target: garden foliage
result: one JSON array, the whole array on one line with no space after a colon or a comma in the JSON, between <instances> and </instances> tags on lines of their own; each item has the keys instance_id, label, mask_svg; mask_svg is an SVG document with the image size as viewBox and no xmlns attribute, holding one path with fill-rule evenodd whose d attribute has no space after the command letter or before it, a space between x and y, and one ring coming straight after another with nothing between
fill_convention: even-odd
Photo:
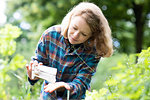
<instances>
[{"instance_id":1,"label":"garden foliage","mask_svg":"<svg viewBox=\"0 0 150 100\"><path fill-rule=\"evenodd\" d=\"M17 26L13 26L9 24L8 24L4 26L6 27L1 28L0 31L0 89L1 93L0 95L0 99L5 100L7 100L15 98L15 94L18 95L19 98L22 92L23 94L22 90L23 91L18 84L21 83L24 79L18 75L20 69L24 67L26 63L26 61L22 55L21 54L17 54L15 53L16 49L16 43L15 39L19 37L22 33L22 31ZM21 81L17 81L17 85L13 77L15 77Z\"/></svg>"},{"instance_id":2,"label":"garden foliage","mask_svg":"<svg viewBox=\"0 0 150 100\"><path fill-rule=\"evenodd\" d=\"M118 100L123 99L132 100L137 100L142 99L140 100L150 99L150 77L149 79L150 71L150 46L147 50L143 50L140 54L136 54L127 56L127 55L123 57L125 59L122 61L118 62L118 65L114 67L110 67L110 69L113 72L111 76L106 79L105 84L106 87L101 88L99 91L94 90L91 92L87 91L86 94L86 100ZM12 100L10 99L17 100L37 100L39 97L41 81L35 84L33 88L28 84L26 72L25 65L27 63L22 54L18 54L16 51L16 44L17 46L16 40L22 33L22 31L17 27L9 24L4 27L0 29L0 89L1 93L0 96L0 100ZM138 58L136 63L136 60L137 56ZM113 61L112 64L114 63Z\"/></svg>"},{"instance_id":3,"label":"garden foliage","mask_svg":"<svg viewBox=\"0 0 150 100\"><path fill-rule=\"evenodd\" d=\"M124 56L124 61L120 62L117 63L119 64L115 67L112 67L111 70L115 70L116 73L115 73L106 80L105 85L106 87L103 88L98 91L94 90L91 92L87 91L86 94L86 100L110 100L118 100L122 99L131 100L146 100L150 99L150 76L149 78L150 72L150 47L146 50L141 50L143 51L139 54L135 55ZM137 61L136 63L136 59L138 57Z\"/></svg>"}]
</instances>

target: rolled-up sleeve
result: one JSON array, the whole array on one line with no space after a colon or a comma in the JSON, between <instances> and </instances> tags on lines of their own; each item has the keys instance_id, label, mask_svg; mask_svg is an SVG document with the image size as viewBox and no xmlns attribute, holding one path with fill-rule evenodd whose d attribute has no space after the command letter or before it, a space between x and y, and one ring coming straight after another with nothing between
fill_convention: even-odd
<instances>
[{"instance_id":1,"label":"rolled-up sleeve","mask_svg":"<svg viewBox=\"0 0 150 100\"><path fill-rule=\"evenodd\" d=\"M80 70L79 71L79 72L72 82L69 83L69 84L71 88L70 97L74 99L84 99L85 97L85 95L84 95L87 89L91 89L90 88L91 77L95 74L98 62L99 62L99 59L98 59L94 57L90 58L87 58L89 59L85 61L87 62L85 65L85 63L80 66L82 66Z\"/></svg>"}]
</instances>

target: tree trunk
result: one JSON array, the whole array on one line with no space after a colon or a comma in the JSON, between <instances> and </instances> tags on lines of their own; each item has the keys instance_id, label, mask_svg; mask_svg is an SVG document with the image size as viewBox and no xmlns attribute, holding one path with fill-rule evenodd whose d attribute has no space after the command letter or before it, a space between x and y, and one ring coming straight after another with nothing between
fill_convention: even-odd
<instances>
[{"instance_id":1,"label":"tree trunk","mask_svg":"<svg viewBox=\"0 0 150 100\"><path fill-rule=\"evenodd\" d=\"M138 5L134 3L133 4L133 9L135 16L136 21L135 22L136 33L135 40L136 45L135 43L136 47L136 53L140 53L142 49L142 45L144 32L143 30L144 26L144 19L142 15L143 13L143 5L138 4L140 5Z\"/></svg>"}]
</instances>

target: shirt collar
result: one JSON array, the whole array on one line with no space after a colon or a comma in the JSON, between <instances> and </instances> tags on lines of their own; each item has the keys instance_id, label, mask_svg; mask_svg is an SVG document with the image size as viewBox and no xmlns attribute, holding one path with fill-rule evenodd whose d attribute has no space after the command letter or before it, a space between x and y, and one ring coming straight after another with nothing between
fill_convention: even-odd
<instances>
[{"instance_id":1,"label":"shirt collar","mask_svg":"<svg viewBox=\"0 0 150 100\"><path fill-rule=\"evenodd\" d=\"M71 44L68 39L66 39L64 38L66 45L66 50L68 51L68 55L80 54L83 53L84 49L84 47L83 43L79 44Z\"/></svg>"}]
</instances>

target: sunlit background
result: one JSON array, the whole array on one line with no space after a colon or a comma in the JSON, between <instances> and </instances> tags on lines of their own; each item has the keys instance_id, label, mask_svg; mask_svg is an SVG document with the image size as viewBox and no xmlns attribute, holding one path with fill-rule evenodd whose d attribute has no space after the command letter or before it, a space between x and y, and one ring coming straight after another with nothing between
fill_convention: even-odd
<instances>
[{"instance_id":1,"label":"sunlit background","mask_svg":"<svg viewBox=\"0 0 150 100\"><path fill-rule=\"evenodd\" d=\"M149 79L150 71L150 48L148 49L150 46L150 0L122 0L122 2L119 0L85 0L93 2L99 6L107 19L109 23L112 33L113 41L114 53L111 57L107 58L101 58L101 59L98 65L96 73L92 79L91 86L92 93L87 94L87 100L94 100L101 97L107 100L115 99L119 97L125 97L129 100L150 100L150 77ZM58 24L60 24L63 18L73 6L84 0L20 0L0 0L0 93L0 100L38 100L40 93L40 88L43 80L41 80L31 87L27 79L25 64L29 63L31 59L34 54L36 46L43 32L49 27ZM138 58L137 53L141 53Z\"/></svg>"},{"instance_id":2,"label":"sunlit background","mask_svg":"<svg viewBox=\"0 0 150 100\"><path fill-rule=\"evenodd\" d=\"M6 4L5 0L0 0L0 25L1 25L5 24L7 20L7 16L5 14Z\"/></svg>"}]
</instances>

